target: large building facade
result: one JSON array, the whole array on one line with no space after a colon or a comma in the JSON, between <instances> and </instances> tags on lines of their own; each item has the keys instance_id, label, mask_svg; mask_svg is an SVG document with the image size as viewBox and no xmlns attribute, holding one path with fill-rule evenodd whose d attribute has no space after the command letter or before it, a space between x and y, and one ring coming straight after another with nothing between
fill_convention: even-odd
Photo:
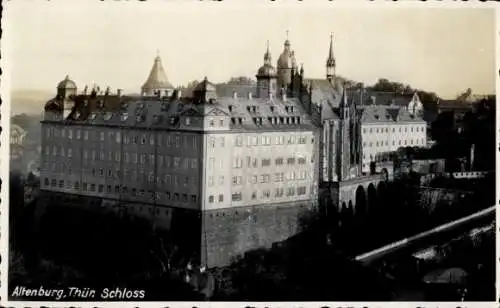
<instances>
[{"instance_id":1,"label":"large building facade","mask_svg":"<svg viewBox=\"0 0 500 308\"><path fill-rule=\"evenodd\" d=\"M142 96L124 96L121 92L111 93L108 88L104 93L97 87L79 92L75 82L67 77L57 85L57 96L46 103L42 129L41 190L48 193L57 193L80 198L97 198L101 204L120 208L125 212L150 219L158 226L168 229L173 225L179 211L191 212L195 218L184 225L194 225L198 261L209 266L223 265L244 252L286 239L299 231L299 216L302 211L315 206L320 199L320 190L326 187L336 207L354 207L352 187L381 181L379 175L367 173L366 164L378 153L400 145L399 130L418 145L422 141L411 133L420 125L417 120L399 113L389 120L399 124L374 123L369 111L374 106L363 106L362 92L348 88L335 74L335 62L332 36L326 63L326 77L321 79L305 79L303 66L298 70L290 41L286 40L275 69L268 45L262 66L258 69L256 89L245 95L218 97L215 86L206 78L194 88L192 97L184 97L171 85L157 56L148 78L141 89ZM380 135L375 135L372 130L381 129ZM374 142L382 142L380 147L372 146ZM381 118L395 112L388 110Z\"/></svg>"},{"instance_id":2,"label":"large building facade","mask_svg":"<svg viewBox=\"0 0 500 308\"><path fill-rule=\"evenodd\" d=\"M276 71L270 63L270 54L267 50L264 64L258 71L257 97L217 97L215 86L205 78L193 91L193 97L183 98L174 92L170 95L131 97L108 93L102 94L95 88L89 93L78 93L76 84L68 77L59 84L56 97L46 103L43 123L41 189L45 191L100 198L130 205L125 207L128 212L144 212L138 216L170 216L173 208L201 212L200 229L201 262L210 266L227 262L223 259L259 246L273 244L269 241L282 240L296 232L299 225L295 222L284 224L282 230L277 230L275 238L264 234L252 242L255 226L241 237L223 244L215 243L218 238L240 234L241 230L223 230L216 227L218 219L240 212L270 211L279 219L281 209L289 208L286 213L296 215L299 209L312 206L317 200L318 175L316 166L319 135L316 127L297 99L274 95L277 80ZM255 215L250 215L238 228L250 228L244 224L255 222Z\"/></svg>"}]
</instances>

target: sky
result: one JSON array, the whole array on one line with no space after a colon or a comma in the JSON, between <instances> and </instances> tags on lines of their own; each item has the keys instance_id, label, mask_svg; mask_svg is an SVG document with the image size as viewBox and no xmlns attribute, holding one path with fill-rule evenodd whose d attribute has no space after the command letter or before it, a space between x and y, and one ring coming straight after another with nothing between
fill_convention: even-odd
<instances>
[{"instance_id":1,"label":"sky","mask_svg":"<svg viewBox=\"0 0 500 308\"><path fill-rule=\"evenodd\" d=\"M325 66L331 32L334 36L334 49L338 74L356 81L372 84L380 78L406 83L413 87L435 92L443 98L450 98L470 87L477 94L494 93L496 73L495 64L495 12L491 9L383 8L276 6L197 5L174 2L128 2L110 1L105 5L98 1L59 2L47 1L7 2L8 53L11 66L11 88L54 91L58 82L68 74L81 89L94 82L102 88L121 89L128 93L137 93L149 74L155 56L159 53L169 80L175 85L183 85L192 80L200 80L206 75L211 82L223 82L234 76L254 77L263 60L267 40L269 40L274 66L283 48L287 30L298 64L303 63L307 79L325 77Z\"/></svg>"}]
</instances>

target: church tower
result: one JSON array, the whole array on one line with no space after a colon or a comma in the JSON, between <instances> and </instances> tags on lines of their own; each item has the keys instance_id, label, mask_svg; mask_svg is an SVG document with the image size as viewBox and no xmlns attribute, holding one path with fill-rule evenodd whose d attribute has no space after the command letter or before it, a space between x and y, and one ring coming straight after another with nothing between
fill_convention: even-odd
<instances>
[{"instance_id":1,"label":"church tower","mask_svg":"<svg viewBox=\"0 0 500 308\"><path fill-rule=\"evenodd\" d=\"M336 72L335 74L336 63L333 51L333 35L332 33L330 39L329 54L326 63L326 76L328 81L332 82L335 77Z\"/></svg>"},{"instance_id":2,"label":"church tower","mask_svg":"<svg viewBox=\"0 0 500 308\"><path fill-rule=\"evenodd\" d=\"M272 64L272 60L271 55L269 49L269 40L267 43L267 49L264 55L264 64L259 68L256 76L257 80L257 96L260 98L271 98L278 92L276 71Z\"/></svg>"},{"instance_id":3,"label":"church tower","mask_svg":"<svg viewBox=\"0 0 500 308\"><path fill-rule=\"evenodd\" d=\"M284 49L278 59L277 64L277 68L278 84L279 90L283 89L288 90L292 80L292 76L294 56L288 36L288 30L287 32L287 38L284 44Z\"/></svg>"}]
</instances>

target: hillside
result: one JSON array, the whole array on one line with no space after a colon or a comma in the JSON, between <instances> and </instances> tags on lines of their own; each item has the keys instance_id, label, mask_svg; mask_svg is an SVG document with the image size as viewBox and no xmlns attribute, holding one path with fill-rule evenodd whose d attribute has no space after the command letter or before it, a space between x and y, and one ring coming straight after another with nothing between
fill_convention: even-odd
<instances>
[{"instance_id":1,"label":"hillside","mask_svg":"<svg viewBox=\"0 0 500 308\"><path fill-rule=\"evenodd\" d=\"M49 91L35 90L13 90L11 93L11 114L14 115L21 114L34 115L38 115L43 111L43 106L47 100L51 99L55 94Z\"/></svg>"}]
</instances>

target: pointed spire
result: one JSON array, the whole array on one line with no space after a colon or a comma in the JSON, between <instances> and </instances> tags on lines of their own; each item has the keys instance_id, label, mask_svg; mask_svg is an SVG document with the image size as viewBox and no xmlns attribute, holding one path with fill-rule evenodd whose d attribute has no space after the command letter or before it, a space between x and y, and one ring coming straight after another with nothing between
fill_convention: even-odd
<instances>
[{"instance_id":1,"label":"pointed spire","mask_svg":"<svg viewBox=\"0 0 500 308\"><path fill-rule=\"evenodd\" d=\"M331 33L330 38L329 54L328 57L327 62L327 66L335 67L335 59L333 51L333 33Z\"/></svg>"},{"instance_id":2,"label":"pointed spire","mask_svg":"<svg viewBox=\"0 0 500 308\"><path fill-rule=\"evenodd\" d=\"M267 47L266 52L264 56L264 64L268 64L270 65L272 60L271 57L269 46L269 40L267 40Z\"/></svg>"},{"instance_id":3,"label":"pointed spire","mask_svg":"<svg viewBox=\"0 0 500 308\"><path fill-rule=\"evenodd\" d=\"M289 35L289 32L290 31L286 30L286 39L284 45L286 50L287 49L290 47Z\"/></svg>"}]
</instances>

